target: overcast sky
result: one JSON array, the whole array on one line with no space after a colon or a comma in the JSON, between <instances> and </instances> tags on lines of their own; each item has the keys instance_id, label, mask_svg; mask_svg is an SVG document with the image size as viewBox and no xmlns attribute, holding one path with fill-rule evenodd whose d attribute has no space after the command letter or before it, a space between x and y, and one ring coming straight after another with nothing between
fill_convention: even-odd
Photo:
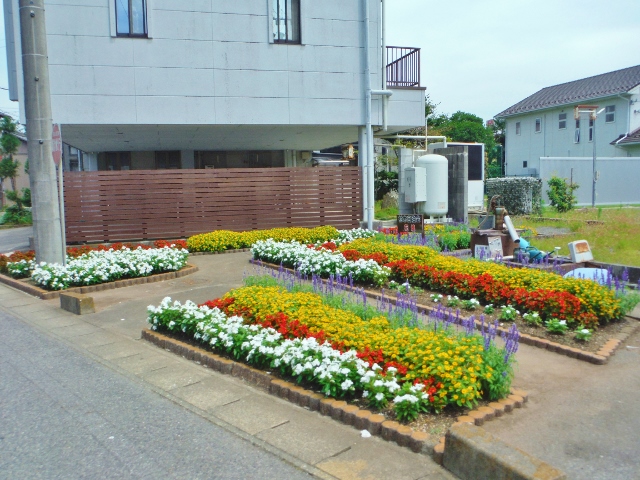
<instances>
[{"instance_id":1,"label":"overcast sky","mask_svg":"<svg viewBox=\"0 0 640 480\"><path fill-rule=\"evenodd\" d=\"M450 114L458 110L474 113L486 120L519 101L545 87L640 64L640 0L386 0L388 17L387 45L421 47L422 81L433 102L438 103L437 112ZM0 42L0 110L17 116L17 104L8 100L7 87L4 24L2 20Z\"/></svg>"}]
</instances>

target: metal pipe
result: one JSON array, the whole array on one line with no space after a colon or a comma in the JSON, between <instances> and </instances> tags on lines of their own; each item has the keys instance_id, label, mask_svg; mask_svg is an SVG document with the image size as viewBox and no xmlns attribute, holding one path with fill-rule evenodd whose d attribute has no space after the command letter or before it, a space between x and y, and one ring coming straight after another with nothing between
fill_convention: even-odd
<instances>
[{"instance_id":1,"label":"metal pipe","mask_svg":"<svg viewBox=\"0 0 640 480\"><path fill-rule=\"evenodd\" d=\"M382 20L381 18L382 42L382 60L381 64L382 72L382 88L383 92L382 105L383 127L385 133L388 129L388 106L387 83L386 60L386 5L385 0L381 0L381 12Z\"/></svg>"},{"instance_id":2,"label":"metal pipe","mask_svg":"<svg viewBox=\"0 0 640 480\"><path fill-rule=\"evenodd\" d=\"M513 223L508 215L504 215L503 220L504 224L505 224L510 235L512 240L516 243L520 243L520 238L514 227ZM499 228L498 224L495 228Z\"/></svg>"},{"instance_id":3,"label":"metal pipe","mask_svg":"<svg viewBox=\"0 0 640 480\"><path fill-rule=\"evenodd\" d=\"M374 204L373 197L374 193L373 136L371 114L371 99L372 94L370 64L369 31L370 12L369 5L369 0L363 0L364 4L364 46L365 64L364 68L365 86L365 127L366 143L367 147L366 158L367 169L366 173L367 183L366 207L367 213L366 217L367 223L367 228L373 230L374 208Z\"/></svg>"}]
</instances>

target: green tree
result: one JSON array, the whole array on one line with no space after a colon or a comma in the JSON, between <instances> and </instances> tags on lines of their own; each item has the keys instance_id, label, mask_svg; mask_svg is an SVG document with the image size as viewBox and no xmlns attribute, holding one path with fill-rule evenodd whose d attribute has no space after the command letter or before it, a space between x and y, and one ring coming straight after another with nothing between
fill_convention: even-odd
<instances>
[{"instance_id":1,"label":"green tree","mask_svg":"<svg viewBox=\"0 0 640 480\"><path fill-rule=\"evenodd\" d=\"M16 137L17 126L11 117L5 116L0 122L0 151L2 155L2 159L0 162L0 206L4 209L4 179L10 178L12 189L15 193L16 187L15 179L18 174L19 162L13 158L17 152L20 145L20 140Z\"/></svg>"}]
</instances>

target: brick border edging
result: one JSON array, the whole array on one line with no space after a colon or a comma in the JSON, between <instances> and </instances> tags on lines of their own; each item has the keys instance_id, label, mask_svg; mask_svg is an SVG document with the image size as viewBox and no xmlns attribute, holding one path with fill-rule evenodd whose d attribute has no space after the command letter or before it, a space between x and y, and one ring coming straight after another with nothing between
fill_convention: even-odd
<instances>
[{"instance_id":1,"label":"brick border edging","mask_svg":"<svg viewBox=\"0 0 640 480\"><path fill-rule=\"evenodd\" d=\"M72 293L83 294L100 291L148 283L153 283L181 277L197 272L200 269L194 265L186 264L186 266L177 271L168 272L142 277L127 279L81 287L74 287L63 290L53 291L48 291L2 274L0 274L0 282L33 296L44 300L48 300L58 298L61 293Z\"/></svg>"},{"instance_id":2,"label":"brick border edging","mask_svg":"<svg viewBox=\"0 0 640 480\"><path fill-rule=\"evenodd\" d=\"M141 338L161 348L224 374L228 374L242 379L265 390L269 393L303 407L334 419L359 430L367 430L373 435L379 436L388 441L395 441L399 446L409 448L414 452L431 456L438 463L442 464L445 436L441 437L438 444L429 441L430 435L425 432L415 431L409 427L370 411L314 392L260 370L236 361L228 359L204 349L176 339L170 336L145 328L141 333ZM528 393L514 389L509 397L483 407L478 407L464 416L458 417L456 423L473 423L479 426L490 420L511 412L528 401Z\"/></svg>"},{"instance_id":3,"label":"brick border edging","mask_svg":"<svg viewBox=\"0 0 640 480\"><path fill-rule=\"evenodd\" d=\"M545 339L531 335L521 333L519 341L524 344L564 355L581 361L585 361L597 365L604 365L615 352L617 347L640 328L640 321L636 324L623 327L621 333L615 335L610 339L595 353L588 352L561 344ZM376 292L364 289L364 291L367 297L377 300L382 296ZM261 261L263 266L273 269L279 269L281 266ZM435 308L425 305L417 304L418 307L426 311L433 312ZM498 332L507 334L508 330L502 327L497 327ZM482 324L479 320L475 320L476 329L480 330ZM396 299L392 297L386 297L389 301L395 303ZM291 268L283 267L286 271L295 272ZM631 317L624 317L628 319L633 320ZM326 278L321 280L326 283Z\"/></svg>"}]
</instances>

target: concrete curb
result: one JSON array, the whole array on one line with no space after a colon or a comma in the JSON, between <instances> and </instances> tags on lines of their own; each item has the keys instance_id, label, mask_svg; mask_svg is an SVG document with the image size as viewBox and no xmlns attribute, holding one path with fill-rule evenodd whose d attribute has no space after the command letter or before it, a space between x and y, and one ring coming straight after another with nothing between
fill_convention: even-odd
<instances>
[{"instance_id":1,"label":"concrete curb","mask_svg":"<svg viewBox=\"0 0 640 480\"><path fill-rule=\"evenodd\" d=\"M606 342L604 346L595 353L588 352L561 344L545 339L522 333L520 335L520 342L527 345L543 349L597 365L604 365L615 352L617 347L640 328L640 323L628 326L623 328L621 332ZM369 290L364 290L367 297L375 300L379 300L381 295L376 292ZM432 306L417 304L418 308L430 312L435 310ZM279 265L261 262L261 265L273 269L280 269ZM497 331L501 333L508 333L507 329L498 326ZM475 319L476 329L480 330L482 323ZM385 297L388 301L395 304L396 300L392 297ZM282 267L287 271L294 272L291 268ZM631 316L627 316L628 319L636 319ZM322 282L327 282L324 278Z\"/></svg>"},{"instance_id":2,"label":"concrete curb","mask_svg":"<svg viewBox=\"0 0 640 480\"><path fill-rule=\"evenodd\" d=\"M142 339L197 363L222 373L238 377L272 394L305 408L312 410L360 430L367 430L372 434L410 449L414 452L431 456L437 463L442 464L442 455L444 451L444 435L436 445L427 433L416 431L397 422L388 420L384 416L317 393L249 366L215 354L203 348L192 345L156 331L145 329L141 334ZM528 400L528 393L514 389L509 397L493 404L473 410L466 416L459 417L454 425L469 423L482 426L485 422L501 416L523 406Z\"/></svg>"},{"instance_id":3,"label":"concrete curb","mask_svg":"<svg viewBox=\"0 0 640 480\"><path fill-rule=\"evenodd\" d=\"M497 480L565 480L566 476L563 472L517 448L508 445L482 429L472 425L461 424L452 427L447 434L443 458L443 466L457 476L464 480L486 479Z\"/></svg>"},{"instance_id":4,"label":"concrete curb","mask_svg":"<svg viewBox=\"0 0 640 480\"><path fill-rule=\"evenodd\" d=\"M25 282L24 279L20 280L14 279L6 275L0 274L0 282L30 295L44 300L48 300L58 298L61 292L68 293L83 294L136 285L147 283L153 283L181 277L197 272L199 270L197 266L188 264L180 270L151 275L147 277L142 277L119 280L111 282L81 287L75 287L63 290L55 291L45 290L36 286Z\"/></svg>"}]
</instances>

